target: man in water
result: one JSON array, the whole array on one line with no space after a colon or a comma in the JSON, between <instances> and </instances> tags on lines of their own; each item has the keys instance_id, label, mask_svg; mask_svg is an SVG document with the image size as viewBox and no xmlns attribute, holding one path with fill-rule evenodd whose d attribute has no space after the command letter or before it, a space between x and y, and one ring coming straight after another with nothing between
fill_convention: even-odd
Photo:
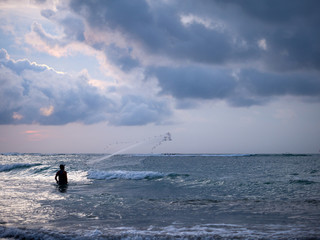
<instances>
[{"instance_id":1,"label":"man in water","mask_svg":"<svg viewBox=\"0 0 320 240\"><path fill-rule=\"evenodd\" d=\"M63 169L65 169L65 166L61 164L60 166L60 170L56 173L55 178L56 182L60 185L66 185L68 182L67 176L67 172ZM59 180L57 179L58 177L59 179Z\"/></svg>"}]
</instances>

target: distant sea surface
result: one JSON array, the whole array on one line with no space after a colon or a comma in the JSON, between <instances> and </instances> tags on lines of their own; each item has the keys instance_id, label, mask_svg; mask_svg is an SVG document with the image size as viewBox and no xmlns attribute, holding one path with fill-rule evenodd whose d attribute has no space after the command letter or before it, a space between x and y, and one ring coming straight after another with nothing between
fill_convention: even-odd
<instances>
[{"instance_id":1,"label":"distant sea surface","mask_svg":"<svg viewBox=\"0 0 320 240\"><path fill-rule=\"evenodd\" d=\"M320 239L320 155L296 155L292 154L272 155L181 155L177 154L165 155L117 155L111 156L87 154L11 154L0 154L0 238L5 239ZM56 185L54 177L61 163L65 164L69 180L68 186L60 187Z\"/></svg>"}]
</instances>

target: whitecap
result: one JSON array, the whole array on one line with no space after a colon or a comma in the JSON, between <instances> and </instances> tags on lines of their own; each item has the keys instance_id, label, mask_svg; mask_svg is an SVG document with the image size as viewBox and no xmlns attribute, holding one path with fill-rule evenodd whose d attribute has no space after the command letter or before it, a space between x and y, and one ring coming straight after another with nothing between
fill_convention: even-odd
<instances>
[{"instance_id":1,"label":"whitecap","mask_svg":"<svg viewBox=\"0 0 320 240\"><path fill-rule=\"evenodd\" d=\"M135 180L150 179L154 179L161 178L166 176L167 175L159 172L147 171L128 171L120 170L108 171L90 170L87 177L90 179L103 180L118 179Z\"/></svg>"}]
</instances>

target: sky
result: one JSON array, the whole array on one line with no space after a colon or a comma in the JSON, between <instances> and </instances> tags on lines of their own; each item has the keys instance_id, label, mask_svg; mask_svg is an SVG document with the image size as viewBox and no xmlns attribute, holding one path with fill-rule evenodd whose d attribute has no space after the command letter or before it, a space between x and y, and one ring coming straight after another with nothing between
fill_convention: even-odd
<instances>
[{"instance_id":1,"label":"sky","mask_svg":"<svg viewBox=\"0 0 320 240\"><path fill-rule=\"evenodd\" d=\"M130 152L143 153L320 153L320 0L301 1L257 0L120 0L116 1L98 0L47 0L0 0L0 152L55 153L112 153L131 146ZM162 141L169 131L172 141Z\"/></svg>"}]
</instances>

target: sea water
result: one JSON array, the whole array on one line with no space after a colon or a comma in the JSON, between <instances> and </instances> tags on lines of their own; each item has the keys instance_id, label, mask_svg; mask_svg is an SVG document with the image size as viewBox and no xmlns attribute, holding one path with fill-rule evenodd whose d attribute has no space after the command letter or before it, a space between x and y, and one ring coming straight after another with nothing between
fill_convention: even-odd
<instances>
[{"instance_id":1,"label":"sea water","mask_svg":"<svg viewBox=\"0 0 320 240\"><path fill-rule=\"evenodd\" d=\"M0 238L7 239L312 239L320 239L320 155L293 155L289 154L271 155L182 155L177 154L165 155L114 155L108 158L103 155L81 154L12 154L0 154ZM58 187L53 179L61 163L65 164L68 173L69 183L67 187Z\"/></svg>"}]
</instances>

